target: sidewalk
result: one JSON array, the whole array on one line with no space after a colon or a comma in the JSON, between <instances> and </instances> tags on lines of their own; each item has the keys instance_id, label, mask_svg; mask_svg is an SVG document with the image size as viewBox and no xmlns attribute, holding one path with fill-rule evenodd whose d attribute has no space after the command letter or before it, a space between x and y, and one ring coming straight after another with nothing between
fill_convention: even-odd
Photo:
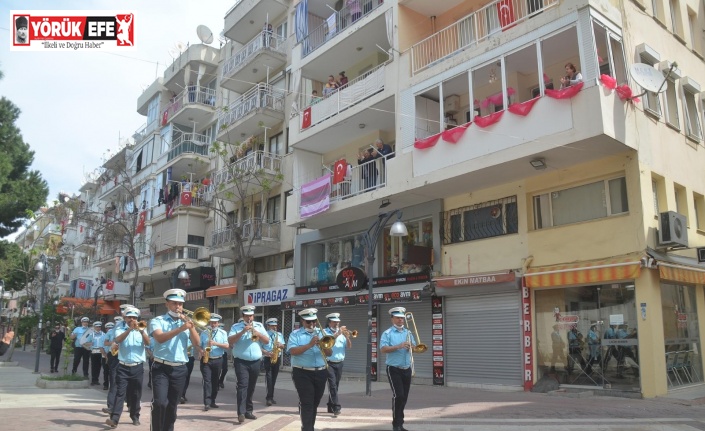
<instances>
[{"instance_id":1,"label":"sidewalk","mask_svg":"<svg viewBox=\"0 0 705 431\"><path fill-rule=\"evenodd\" d=\"M470 389L413 385L407 407L405 427L412 431L517 431L521 430L538 431L594 431L684 431L705 430L705 387L685 389L661 399L643 400L596 396L577 398L520 392L495 392ZM37 375L32 373L34 355L30 352L14 352L20 366L0 367L0 411L4 420L0 428L7 431L36 429L45 430L58 430L70 427L72 431L91 431L109 429L103 424L107 416L99 410L105 406L106 392L100 387L75 390L58 390L40 389L35 386ZM189 402L179 407L176 430L241 431L299 431L300 425L297 410L298 400L289 373L281 373L277 384L276 395L277 405L270 407L264 405L264 387L262 375L254 397L256 420L237 425L235 411L235 384L228 380L217 401L221 408L202 412L200 373L195 367L187 395ZM322 400L316 425L316 431L350 430L365 431L391 430L391 392L387 383L373 383L371 397L365 396L365 381L346 381L341 383L342 415L336 418L325 412L326 394ZM126 411L118 429L149 430L150 393L145 382L142 398L141 426L132 426Z\"/></svg>"}]
</instances>

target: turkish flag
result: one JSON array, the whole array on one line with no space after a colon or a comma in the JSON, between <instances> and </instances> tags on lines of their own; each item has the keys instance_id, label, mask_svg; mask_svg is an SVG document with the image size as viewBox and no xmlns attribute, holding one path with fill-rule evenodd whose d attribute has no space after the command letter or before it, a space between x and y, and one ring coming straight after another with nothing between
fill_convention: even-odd
<instances>
[{"instance_id":1,"label":"turkish flag","mask_svg":"<svg viewBox=\"0 0 705 431\"><path fill-rule=\"evenodd\" d=\"M138 224L137 225L135 231L136 234L142 233L144 231L146 219L146 211L142 211L139 216Z\"/></svg>"},{"instance_id":2,"label":"turkish flag","mask_svg":"<svg viewBox=\"0 0 705 431\"><path fill-rule=\"evenodd\" d=\"M181 193L180 204L186 206L191 205L192 196L190 191L185 191Z\"/></svg>"},{"instance_id":3,"label":"turkish flag","mask_svg":"<svg viewBox=\"0 0 705 431\"><path fill-rule=\"evenodd\" d=\"M166 111L164 111L162 117L162 126L166 126L168 122L168 110Z\"/></svg>"},{"instance_id":4,"label":"turkish flag","mask_svg":"<svg viewBox=\"0 0 705 431\"><path fill-rule=\"evenodd\" d=\"M113 280L108 280L106 284L106 289L111 291L115 288L114 287L115 284Z\"/></svg>"},{"instance_id":5,"label":"turkish flag","mask_svg":"<svg viewBox=\"0 0 705 431\"><path fill-rule=\"evenodd\" d=\"M500 26L502 29L504 31L512 27L516 19L515 17L512 0L503 0L496 4Z\"/></svg>"},{"instance_id":6,"label":"turkish flag","mask_svg":"<svg viewBox=\"0 0 705 431\"><path fill-rule=\"evenodd\" d=\"M208 178L204 178L201 182L204 186L210 185L210 179Z\"/></svg>"},{"instance_id":7,"label":"turkish flag","mask_svg":"<svg viewBox=\"0 0 705 431\"><path fill-rule=\"evenodd\" d=\"M337 184L344 181L347 169L347 164L345 159L341 159L335 163L334 168L333 184Z\"/></svg>"},{"instance_id":8,"label":"turkish flag","mask_svg":"<svg viewBox=\"0 0 705 431\"><path fill-rule=\"evenodd\" d=\"M311 107L309 107L304 110L303 114L302 125L302 129L305 129L311 126Z\"/></svg>"},{"instance_id":9,"label":"turkish flag","mask_svg":"<svg viewBox=\"0 0 705 431\"><path fill-rule=\"evenodd\" d=\"M85 281L80 281L79 284L79 289L84 290L86 289L86 285Z\"/></svg>"}]
</instances>

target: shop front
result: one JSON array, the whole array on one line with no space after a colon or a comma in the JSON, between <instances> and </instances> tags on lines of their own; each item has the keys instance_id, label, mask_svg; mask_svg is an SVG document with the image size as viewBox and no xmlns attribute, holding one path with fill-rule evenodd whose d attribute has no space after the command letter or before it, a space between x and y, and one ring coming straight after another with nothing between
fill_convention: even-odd
<instances>
[{"instance_id":1,"label":"shop front","mask_svg":"<svg viewBox=\"0 0 705 431\"><path fill-rule=\"evenodd\" d=\"M521 318L520 278L512 271L482 273L434 278L435 291L439 298L443 298L443 333L433 335L441 335L445 342L443 347L446 385L451 386L497 385L522 387L523 381L522 328L518 323Z\"/></svg>"}]
</instances>

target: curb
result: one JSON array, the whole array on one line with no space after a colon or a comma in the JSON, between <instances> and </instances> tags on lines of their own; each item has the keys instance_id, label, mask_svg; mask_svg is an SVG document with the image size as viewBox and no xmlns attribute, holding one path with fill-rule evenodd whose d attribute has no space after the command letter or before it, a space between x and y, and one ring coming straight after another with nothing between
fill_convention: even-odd
<instances>
[{"instance_id":1,"label":"curb","mask_svg":"<svg viewBox=\"0 0 705 431\"><path fill-rule=\"evenodd\" d=\"M37 377L36 386L43 389L89 389L89 381L87 380L76 381L58 380L50 380L44 379L42 374L38 379Z\"/></svg>"}]
</instances>

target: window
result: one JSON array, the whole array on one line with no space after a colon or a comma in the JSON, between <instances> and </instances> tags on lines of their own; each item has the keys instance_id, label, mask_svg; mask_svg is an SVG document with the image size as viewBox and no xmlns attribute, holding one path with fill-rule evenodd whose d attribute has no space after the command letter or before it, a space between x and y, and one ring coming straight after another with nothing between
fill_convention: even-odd
<instances>
[{"instance_id":1,"label":"window","mask_svg":"<svg viewBox=\"0 0 705 431\"><path fill-rule=\"evenodd\" d=\"M682 19L680 9L680 5L678 0L669 0L669 4L671 20L671 29L674 35L679 36L682 40L683 34L684 36L683 30Z\"/></svg>"},{"instance_id":2,"label":"window","mask_svg":"<svg viewBox=\"0 0 705 431\"><path fill-rule=\"evenodd\" d=\"M701 140L702 135L696 99L697 95L700 91L700 86L690 78L686 77L681 79L681 84L683 92L683 105L686 130L686 135L690 138L699 141Z\"/></svg>"},{"instance_id":3,"label":"window","mask_svg":"<svg viewBox=\"0 0 705 431\"><path fill-rule=\"evenodd\" d=\"M651 1L652 7L652 14L654 18L661 22L664 22L663 16L664 18L663 0L653 0Z\"/></svg>"},{"instance_id":4,"label":"window","mask_svg":"<svg viewBox=\"0 0 705 431\"><path fill-rule=\"evenodd\" d=\"M226 218L226 227L232 227L238 224L238 213L237 209L232 211L228 212Z\"/></svg>"},{"instance_id":5,"label":"window","mask_svg":"<svg viewBox=\"0 0 705 431\"><path fill-rule=\"evenodd\" d=\"M269 145L267 151L272 154L283 155L284 153L284 147L283 132L269 138Z\"/></svg>"},{"instance_id":6,"label":"window","mask_svg":"<svg viewBox=\"0 0 705 431\"><path fill-rule=\"evenodd\" d=\"M665 105L666 123L675 129L680 130L679 117L678 115L676 90L675 81L669 78L667 81L667 89L664 91Z\"/></svg>"},{"instance_id":7,"label":"window","mask_svg":"<svg viewBox=\"0 0 705 431\"><path fill-rule=\"evenodd\" d=\"M652 194L654 211L654 215L658 216L659 212L658 191L658 186L657 181L652 179Z\"/></svg>"},{"instance_id":8,"label":"window","mask_svg":"<svg viewBox=\"0 0 705 431\"><path fill-rule=\"evenodd\" d=\"M445 244L481 239L510 234L518 232L518 209L515 196L484 202L469 206L455 209L445 212L444 217L443 240Z\"/></svg>"},{"instance_id":9,"label":"window","mask_svg":"<svg viewBox=\"0 0 705 431\"><path fill-rule=\"evenodd\" d=\"M280 221L281 207L281 196L277 195L269 199L267 203L266 214L266 221L269 223L277 223Z\"/></svg>"},{"instance_id":10,"label":"window","mask_svg":"<svg viewBox=\"0 0 705 431\"><path fill-rule=\"evenodd\" d=\"M658 94L653 92L647 91L643 100L643 104L645 111L659 117L661 116L661 110L659 98ZM656 63L649 59L647 54L643 52L639 54L639 58L641 63L648 64L653 66Z\"/></svg>"},{"instance_id":11,"label":"window","mask_svg":"<svg viewBox=\"0 0 705 431\"><path fill-rule=\"evenodd\" d=\"M159 115L159 95L152 97L148 104L147 119L147 127L146 131L148 132L152 130L154 126L156 126Z\"/></svg>"},{"instance_id":12,"label":"window","mask_svg":"<svg viewBox=\"0 0 705 431\"><path fill-rule=\"evenodd\" d=\"M597 21L593 20L593 29L595 40L599 67L598 74L606 74L611 76L616 79L618 84L622 84L627 83L626 63L624 53L621 37L610 30Z\"/></svg>"},{"instance_id":13,"label":"window","mask_svg":"<svg viewBox=\"0 0 705 431\"><path fill-rule=\"evenodd\" d=\"M187 244L191 245L204 246L205 244L205 239L203 236L187 235Z\"/></svg>"},{"instance_id":14,"label":"window","mask_svg":"<svg viewBox=\"0 0 705 431\"><path fill-rule=\"evenodd\" d=\"M705 196L697 193L693 193L694 204L695 212L695 220L696 228L701 231L705 230Z\"/></svg>"},{"instance_id":15,"label":"window","mask_svg":"<svg viewBox=\"0 0 705 431\"><path fill-rule=\"evenodd\" d=\"M235 276L235 267L234 263L230 263L226 264L222 264L220 265L221 273L221 279L226 278L231 278Z\"/></svg>"},{"instance_id":16,"label":"window","mask_svg":"<svg viewBox=\"0 0 705 431\"><path fill-rule=\"evenodd\" d=\"M676 204L676 211L677 213L685 215L688 221L688 225L690 224L688 218L688 211L687 196L685 187L679 184L674 183L674 192Z\"/></svg>"},{"instance_id":17,"label":"window","mask_svg":"<svg viewBox=\"0 0 705 431\"><path fill-rule=\"evenodd\" d=\"M288 35L287 32L287 20L276 26L275 33L276 35L283 39L286 39Z\"/></svg>"},{"instance_id":18,"label":"window","mask_svg":"<svg viewBox=\"0 0 705 431\"><path fill-rule=\"evenodd\" d=\"M539 195L534 197L534 224L537 229L563 225L602 218L628 212L628 203L625 177L615 178L616 179L605 180Z\"/></svg>"}]
</instances>

